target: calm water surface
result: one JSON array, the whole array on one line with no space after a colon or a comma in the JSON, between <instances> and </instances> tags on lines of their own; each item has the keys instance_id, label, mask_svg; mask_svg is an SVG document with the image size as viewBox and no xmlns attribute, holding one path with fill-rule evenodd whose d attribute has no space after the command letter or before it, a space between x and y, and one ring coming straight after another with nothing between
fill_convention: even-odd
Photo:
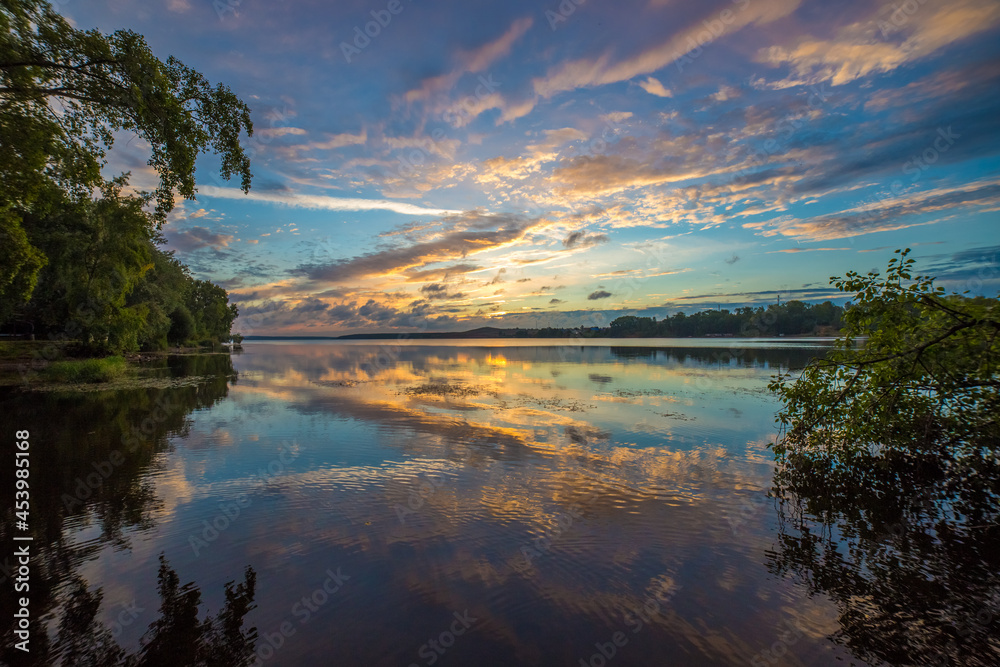
<instances>
[{"instance_id":1,"label":"calm water surface","mask_svg":"<svg viewBox=\"0 0 1000 667\"><path fill-rule=\"evenodd\" d=\"M192 386L69 395L35 394L5 399L4 429L29 428L32 434L33 526L36 548L34 608L54 635L77 582L104 595L96 617L125 649L134 650L159 613L157 577L161 553L181 580L201 590L202 616L222 608L225 582L240 580L247 565L256 572L256 606L245 619L260 632L257 665L735 665L862 664L828 638L839 626L833 602L768 569L768 554L779 548L780 521L768 493L774 468L766 444L774 435L776 403L765 387L778 368L799 367L822 350L811 343L737 341L739 355L730 354L731 341L695 342L633 341L613 348L603 341L569 345L520 341L504 348L486 341L404 344L388 343L249 343L242 354L176 358L161 372L200 377ZM142 442L119 460L122 443Z\"/></svg>"}]
</instances>

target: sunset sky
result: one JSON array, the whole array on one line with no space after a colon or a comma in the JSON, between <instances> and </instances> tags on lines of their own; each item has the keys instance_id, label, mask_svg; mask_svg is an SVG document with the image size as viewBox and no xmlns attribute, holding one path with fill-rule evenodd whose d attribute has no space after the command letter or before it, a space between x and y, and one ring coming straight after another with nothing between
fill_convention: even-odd
<instances>
[{"instance_id":1,"label":"sunset sky","mask_svg":"<svg viewBox=\"0 0 1000 667\"><path fill-rule=\"evenodd\" d=\"M211 154L199 161L197 201L181 201L163 229L170 246L197 276L223 284L240 307L242 333L322 335L370 331L597 325L626 313L663 317L674 312L834 297L828 277L885 267L895 248L911 246L919 266L951 289L996 296L1000 280L1000 2L993 0L879 2L786 0L524 2L480 3L422 0L165 0L67 0L52 3L78 27L141 32L161 60L172 54L216 83L225 83L252 108L256 134L248 141L255 180L249 196L218 177L218 162ZM153 184L141 141L121 140L112 155L111 170L131 170L135 184Z\"/></svg>"}]
</instances>

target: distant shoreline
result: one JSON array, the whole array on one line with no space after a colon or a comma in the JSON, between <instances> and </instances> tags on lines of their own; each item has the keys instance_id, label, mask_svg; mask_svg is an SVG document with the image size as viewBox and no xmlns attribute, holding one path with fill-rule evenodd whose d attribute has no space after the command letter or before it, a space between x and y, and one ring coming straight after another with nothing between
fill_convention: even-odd
<instances>
[{"instance_id":1,"label":"distant shoreline","mask_svg":"<svg viewBox=\"0 0 1000 667\"><path fill-rule=\"evenodd\" d=\"M657 336L652 337L634 336L613 336L593 334L581 336L538 336L534 335L520 336L508 334L486 335L469 332L420 332L416 333L372 333L337 336L253 335L244 336L244 342L297 340L306 341L401 340L508 340L512 341L549 340L563 340L567 339L620 341L637 340L710 340L715 341L738 340L834 340L838 336L826 334L803 334L768 336L753 336L719 335L677 337Z\"/></svg>"}]
</instances>

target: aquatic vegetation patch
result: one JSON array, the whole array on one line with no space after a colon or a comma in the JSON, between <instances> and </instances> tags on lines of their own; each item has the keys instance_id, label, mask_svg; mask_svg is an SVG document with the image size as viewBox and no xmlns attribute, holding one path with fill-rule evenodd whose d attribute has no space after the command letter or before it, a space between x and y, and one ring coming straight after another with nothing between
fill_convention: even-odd
<instances>
[{"instance_id":1,"label":"aquatic vegetation patch","mask_svg":"<svg viewBox=\"0 0 1000 667\"><path fill-rule=\"evenodd\" d=\"M432 382L412 387L406 388L405 393L411 395L434 395L444 397L465 397L483 395L489 395L495 397L499 397L496 391L483 386L459 384L455 384L444 382Z\"/></svg>"},{"instance_id":2,"label":"aquatic vegetation patch","mask_svg":"<svg viewBox=\"0 0 1000 667\"><path fill-rule=\"evenodd\" d=\"M694 421L695 418L682 414L684 413L671 412L656 412L657 415L668 418L683 421Z\"/></svg>"},{"instance_id":3,"label":"aquatic vegetation patch","mask_svg":"<svg viewBox=\"0 0 1000 667\"><path fill-rule=\"evenodd\" d=\"M350 388L362 383L368 382L370 381L358 380L317 380L312 382L314 384L326 387L343 387Z\"/></svg>"},{"instance_id":4,"label":"aquatic vegetation patch","mask_svg":"<svg viewBox=\"0 0 1000 667\"><path fill-rule=\"evenodd\" d=\"M195 386L218 379L218 376L155 377L140 378L129 376L103 382L82 382L76 383L68 382L54 382L32 385L27 388L31 391L40 392L65 392L69 393L113 391L133 389L166 389Z\"/></svg>"},{"instance_id":5,"label":"aquatic vegetation patch","mask_svg":"<svg viewBox=\"0 0 1000 667\"><path fill-rule=\"evenodd\" d=\"M659 389L640 389L636 390L620 389L612 392L613 395L618 397L625 398L644 396L661 396L665 393Z\"/></svg>"},{"instance_id":6,"label":"aquatic vegetation patch","mask_svg":"<svg viewBox=\"0 0 1000 667\"><path fill-rule=\"evenodd\" d=\"M544 408L554 410L560 410L572 412L583 412L589 409L596 408L596 405L584 403L580 401L557 398L550 399L534 397L527 394L521 394L516 398L518 406L535 405Z\"/></svg>"}]
</instances>

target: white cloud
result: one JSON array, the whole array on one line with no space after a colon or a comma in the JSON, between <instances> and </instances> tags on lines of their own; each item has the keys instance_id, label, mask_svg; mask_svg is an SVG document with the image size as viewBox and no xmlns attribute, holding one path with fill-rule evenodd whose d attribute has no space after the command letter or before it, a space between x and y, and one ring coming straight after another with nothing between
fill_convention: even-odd
<instances>
[{"instance_id":1,"label":"white cloud","mask_svg":"<svg viewBox=\"0 0 1000 667\"><path fill-rule=\"evenodd\" d=\"M287 126L280 127L276 127L259 129L255 130L255 136L262 137L279 137L289 135L297 135L301 136L307 134L306 130L297 127Z\"/></svg>"},{"instance_id":2,"label":"white cloud","mask_svg":"<svg viewBox=\"0 0 1000 667\"><path fill-rule=\"evenodd\" d=\"M285 205L300 208L340 211L356 211L385 210L407 215L448 215L462 213L457 210L431 208L395 201L353 198L340 198L317 195L249 192L245 193L237 188L227 188L212 186L199 186L198 190L199 194L210 197L254 201Z\"/></svg>"}]
</instances>

